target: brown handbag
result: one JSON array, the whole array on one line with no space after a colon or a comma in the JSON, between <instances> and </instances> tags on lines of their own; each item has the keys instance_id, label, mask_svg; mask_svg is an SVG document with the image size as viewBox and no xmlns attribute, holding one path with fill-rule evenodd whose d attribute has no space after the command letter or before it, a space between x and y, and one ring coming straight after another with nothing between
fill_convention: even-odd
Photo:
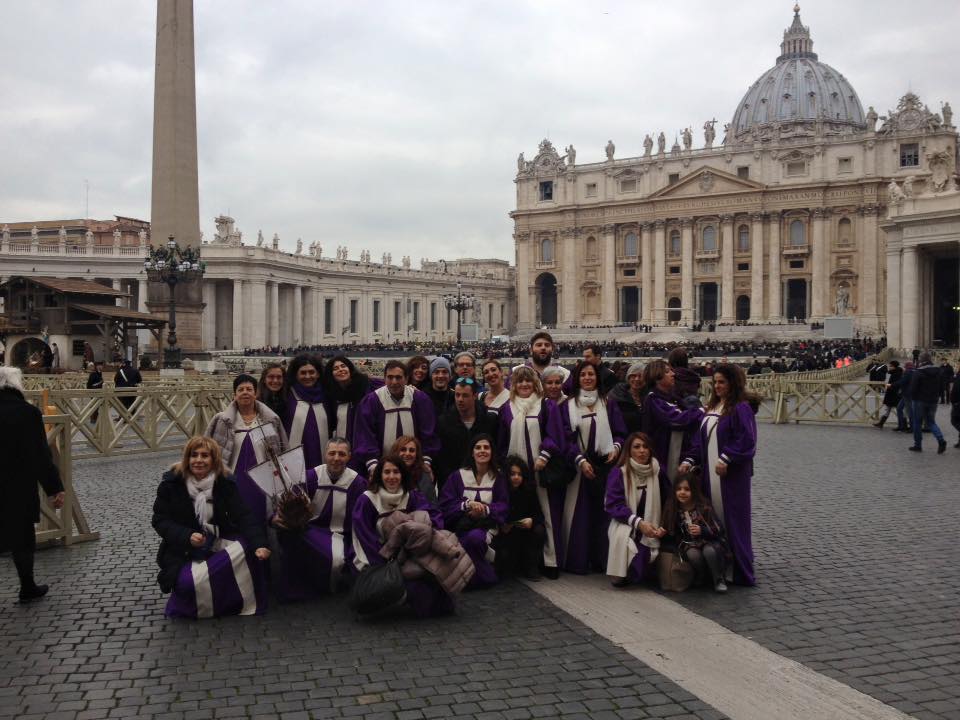
<instances>
[{"instance_id":1,"label":"brown handbag","mask_svg":"<svg viewBox=\"0 0 960 720\"><path fill-rule=\"evenodd\" d=\"M666 552L661 551L658 555L657 562L659 581L661 587L664 591L681 592L686 590L692 585L694 578L694 571L690 563L684 560L678 553Z\"/></svg>"}]
</instances>

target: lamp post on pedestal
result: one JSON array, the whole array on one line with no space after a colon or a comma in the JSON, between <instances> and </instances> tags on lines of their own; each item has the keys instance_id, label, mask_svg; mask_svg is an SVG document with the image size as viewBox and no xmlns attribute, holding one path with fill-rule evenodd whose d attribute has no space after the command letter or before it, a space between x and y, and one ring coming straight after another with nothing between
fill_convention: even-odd
<instances>
[{"instance_id":1,"label":"lamp post on pedestal","mask_svg":"<svg viewBox=\"0 0 960 720\"><path fill-rule=\"evenodd\" d=\"M189 246L182 250L171 234L165 246L155 248L151 245L147 251L144 266L149 281L164 283L169 289L168 347L163 350L163 368L181 368L181 349L177 346L176 325L176 309L175 290L177 285L194 281L202 277L206 265L200 262L200 250L194 250Z\"/></svg>"},{"instance_id":2,"label":"lamp post on pedestal","mask_svg":"<svg viewBox=\"0 0 960 720\"><path fill-rule=\"evenodd\" d=\"M461 328L461 318L463 311L470 309L475 307L477 299L474 295L462 293L462 282L458 279L456 295L450 294L445 295L443 299L447 309L454 310L457 314L457 343L460 344L462 339Z\"/></svg>"}]
</instances>

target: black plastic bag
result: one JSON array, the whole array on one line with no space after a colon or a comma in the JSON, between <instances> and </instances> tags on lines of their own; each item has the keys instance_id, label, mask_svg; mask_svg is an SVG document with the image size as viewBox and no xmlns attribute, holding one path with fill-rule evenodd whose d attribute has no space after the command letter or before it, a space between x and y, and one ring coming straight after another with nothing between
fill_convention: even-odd
<instances>
[{"instance_id":1,"label":"black plastic bag","mask_svg":"<svg viewBox=\"0 0 960 720\"><path fill-rule=\"evenodd\" d=\"M369 565L359 573L351 590L349 601L350 608L359 615L372 615L401 605L406 599L406 591L400 565L394 557L383 564Z\"/></svg>"}]
</instances>

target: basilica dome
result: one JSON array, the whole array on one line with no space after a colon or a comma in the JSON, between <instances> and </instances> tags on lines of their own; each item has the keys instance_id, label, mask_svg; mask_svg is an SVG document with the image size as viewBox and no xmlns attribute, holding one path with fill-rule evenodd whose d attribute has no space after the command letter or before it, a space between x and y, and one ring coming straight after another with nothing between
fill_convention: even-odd
<instances>
[{"instance_id":1,"label":"basilica dome","mask_svg":"<svg viewBox=\"0 0 960 720\"><path fill-rule=\"evenodd\" d=\"M866 128L863 108L855 90L843 75L828 65L819 61L808 29L800 21L799 6L795 6L793 23L785 30L780 54L774 67L764 73L749 89L739 104L728 132L728 137L741 142L753 139L766 140L819 133L833 135L860 131Z\"/></svg>"}]
</instances>

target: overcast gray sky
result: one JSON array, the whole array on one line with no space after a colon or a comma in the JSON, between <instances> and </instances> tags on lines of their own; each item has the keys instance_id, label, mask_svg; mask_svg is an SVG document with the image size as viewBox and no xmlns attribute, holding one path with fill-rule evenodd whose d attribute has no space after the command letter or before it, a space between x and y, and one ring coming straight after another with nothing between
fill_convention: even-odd
<instances>
[{"instance_id":1,"label":"overcast gray sky","mask_svg":"<svg viewBox=\"0 0 960 720\"><path fill-rule=\"evenodd\" d=\"M531 159L541 138L549 137L559 149L573 142L580 162L600 161L607 139L615 140L618 158L641 154L644 134L665 131L670 141L681 128L692 124L699 147L706 118L728 122L744 91L775 62L783 30L791 23L793 0L687 1L379 0L196 0L195 11L201 227L211 239L214 215L230 212L251 243L259 228L291 250L298 238L321 241L326 256L345 243L355 259L361 249L414 257L514 256L508 212L514 207L516 158L521 150ZM89 216L106 219L114 214L150 218L155 3L144 0L4 0L0 20L0 222L82 217L85 213L85 181L89 181ZM804 0L800 17L811 29L815 52L850 80L863 102L884 114L909 87L936 112L945 99L960 110L960 85L954 60L960 8L956 0Z\"/></svg>"}]
</instances>

